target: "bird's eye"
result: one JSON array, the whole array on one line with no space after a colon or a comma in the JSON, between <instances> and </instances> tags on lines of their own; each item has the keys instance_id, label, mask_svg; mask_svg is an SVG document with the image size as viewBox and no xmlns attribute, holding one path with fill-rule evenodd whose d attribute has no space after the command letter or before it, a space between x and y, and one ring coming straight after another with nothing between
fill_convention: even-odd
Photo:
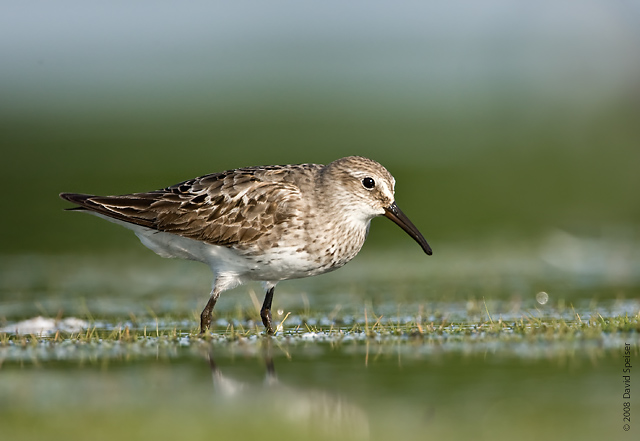
<instances>
[{"instance_id":1,"label":"bird's eye","mask_svg":"<svg viewBox=\"0 0 640 441\"><path fill-rule=\"evenodd\" d=\"M362 182L363 186L367 189L373 189L375 186L375 181L371 177L367 177L362 180Z\"/></svg>"}]
</instances>

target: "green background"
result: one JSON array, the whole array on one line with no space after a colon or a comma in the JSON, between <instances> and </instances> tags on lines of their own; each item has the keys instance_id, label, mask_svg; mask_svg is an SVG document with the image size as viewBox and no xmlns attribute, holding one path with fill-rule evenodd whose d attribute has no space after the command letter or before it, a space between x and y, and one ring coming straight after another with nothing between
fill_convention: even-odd
<instances>
[{"instance_id":1,"label":"green background","mask_svg":"<svg viewBox=\"0 0 640 441\"><path fill-rule=\"evenodd\" d=\"M543 4L533 10L492 1L480 8L463 2L445 7L427 3L398 9L380 4L360 11L361 5L310 8L289 4L277 7L213 4L192 10L163 5L147 17L143 5L97 8L76 4L75 16L53 7L36 11L16 6L3 17L4 73L0 78L0 142L3 151L0 172L4 208L0 226L3 253L94 252L135 248L125 231L61 210L69 205L56 198L59 191L116 194L156 189L200 175L241 166L309 162L325 163L354 153L378 160L397 177L397 201L439 253L447 241L475 242L486 238L539 240L558 229L580 236L637 240L640 149L639 38L630 12L596 2L589 8ZM409 243L392 225L374 227L370 243Z\"/></svg>"},{"instance_id":2,"label":"green background","mask_svg":"<svg viewBox=\"0 0 640 441\"><path fill-rule=\"evenodd\" d=\"M544 0L532 3L495 0L432 2L327 1L94 3L69 1L0 4L0 184L3 208L0 217L0 435L13 439L330 439L360 439L338 423L353 421L367 432L361 439L622 439L638 437L622 430L622 354L626 342L637 361L640 281L640 11L634 2ZM145 249L131 232L97 218L63 210L71 205L57 197L60 192L120 194L157 189L200 175L243 166L330 161L350 154L379 160L396 177L396 201L434 248L430 258L391 221L376 219L360 256L336 273L278 284L272 309L278 323L290 312L285 331L273 339L262 338L258 312L263 293L254 283L223 294L214 311L215 335L211 341L197 337L197 320L210 288L211 272L204 265L161 259ZM15 335L12 324L37 316L86 319L89 330L46 338ZM243 387L235 397L224 394L210 365L213 356L222 375ZM281 383L274 385L263 379L271 355ZM637 389L633 388L632 421L637 420ZM313 334L314 326L332 327L333 334Z\"/></svg>"}]
</instances>

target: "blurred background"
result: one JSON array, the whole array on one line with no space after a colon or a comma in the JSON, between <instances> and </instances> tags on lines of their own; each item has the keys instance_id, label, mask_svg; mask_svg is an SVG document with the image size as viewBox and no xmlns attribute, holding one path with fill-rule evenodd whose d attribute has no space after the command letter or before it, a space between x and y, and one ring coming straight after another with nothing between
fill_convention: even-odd
<instances>
[{"instance_id":1,"label":"blurred background","mask_svg":"<svg viewBox=\"0 0 640 441\"><path fill-rule=\"evenodd\" d=\"M160 439L193 438L328 439L320 431L302 436L287 417L309 409L310 420L335 430L336 424L318 417L334 414L371 428L371 439L410 438L501 440L605 439L621 427L623 340L629 337L637 357L637 321L640 287L640 2L631 0L447 1L202 1L0 1L0 184L3 208L0 225L0 426L9 439ZM345 268L330 275L279 284L273 315L296 333L308 326L343 326L350 341L287 343L289 336L276 339L275 364L283 389L263 391L265 364L259 343L215 343L193 338L211 281L209 268L189 262L163 260L144 248L132 233L99 219L62 210L70 205L57 197L60 192L119 194L157 189L200 175L243 166L329 161L355 153L380 161L397 178L396 201L432 245L435 255L427 258L410 238L388 220L375 220L363 252ZM217 331L256 329L262 292L255 284L225 294L215 309ZM64 340L8 340L14 322L38 316L87 319L87 344L80 334ZM354 342L368 322L432 324L423 338L391 335ZM221 373L251 386L235 402L218 396L212 348ZM129 344L93 334L96 329L139 332ZM521 323L530 333L492 330L508 322ZM180 334L180 341L148 337L150 331ZM612 316L630 332L605 326ZM470 324L466 331L456 331L450 323ZM306 403L326 404L329 414ZM559 332L546 327L559 321Z\"/></svg>"},{"instance_id":2,"label":"blurred background","mask_svg":"<svg viewBox=\"0 0 640 441\"><path fill-rule=\"evenodd\" d=\"M68 204L58 198L59 191L116 194L160 188L199 175L247 165L324 162L355 153L377 159L395 175L397 201L432 244L436 255L448 249L442 243L545 242L559 231L576 236L628 243L638 240L640 172L640 5L633 1L541 1L533 3L492 0L480 2L461 0L446 2L256 2L194 1L187 6L166 2L111 2L103 5L78 1L3 3L0 24L0 135L3 153L0 168L4 210L0 222L2 254L119 251L140 247L134 236L101 221L62 211ZM389 222L376 221L366 251L381 246L416 246Z\"/></svg>"}]
</instances>

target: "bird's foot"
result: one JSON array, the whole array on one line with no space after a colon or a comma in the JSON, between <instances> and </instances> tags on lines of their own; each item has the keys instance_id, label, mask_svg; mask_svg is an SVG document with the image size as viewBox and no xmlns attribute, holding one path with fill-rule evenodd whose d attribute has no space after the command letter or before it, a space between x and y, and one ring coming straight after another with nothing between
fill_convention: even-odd
<instances>
[{"instance_id":1,"label":"bird's foot","mask_svg":"<svg viewBox=\"0 0 640 441\"><path fill-rule=\"evenodd\" d=\"M260 313L261 315L262 321L265 327L265 332L266 330L267 335L274 335L275 333L272 326L272 320L271 322L272 317L271 312L269 309L262 309Z\"/></svg>"}]
</instances>

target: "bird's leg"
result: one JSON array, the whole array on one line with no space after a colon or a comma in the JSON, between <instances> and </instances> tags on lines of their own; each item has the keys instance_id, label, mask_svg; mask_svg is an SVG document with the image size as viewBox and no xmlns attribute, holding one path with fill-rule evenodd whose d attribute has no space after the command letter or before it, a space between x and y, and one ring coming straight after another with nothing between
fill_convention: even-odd
<instances>
[{"instance_id":1,"label":"bird's leg","mask_svg":"<svg viewBox=\"0 0 640 441\"><path fill-rule=\"evenodd\" d=\"M214 287L211 293L211 295L206 305L201 314L200 329L200 334L204 334L205 332L210 326L212 318L212 312L215 305L220 295L221 290L217 289Z\"/></svg>"},{"instance_id":2,"label":"bird's leg","mask_svg":"<svg viewBox=\"0 0 640 441\"><path fill-rule=\"evenodd\" d=\"M274 285L267 290L266 294L260 313L263 323L266 329L267 335L273 335L274 333L272 326L271 319L272 318L271 311L272 299L273 301Z\"/></svg>"}]
</instances>

